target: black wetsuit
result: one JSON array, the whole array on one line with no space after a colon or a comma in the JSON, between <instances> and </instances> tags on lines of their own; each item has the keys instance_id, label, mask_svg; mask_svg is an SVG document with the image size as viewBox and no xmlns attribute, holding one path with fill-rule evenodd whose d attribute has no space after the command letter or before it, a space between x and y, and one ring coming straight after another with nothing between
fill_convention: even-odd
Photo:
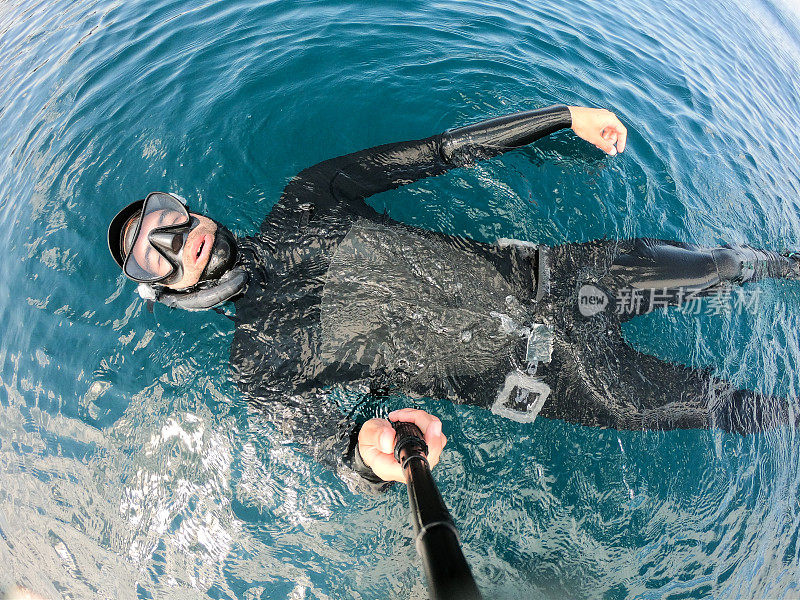
<instances>
[{"instance_id":1,"label":"black wetsuit","mask_svg":"<svg viewBox=\"0 0 800 600\"><path fill-rule=\"evenodd\" d=\"M230 356L235 378L246 398L302 449L330 465L350 465L368 480L375 479L352 452L363 413L358 410L376 394L402 393L415 396L440 397L485 407L520 421L542 416L584 424L628 429L710 427L740 432L751 432L790 419L785 401L758 397L754 392L734 389L705 371L686 368L635 351L621 338L621 322L654 306L677 305L689 296L713 294L721 285L772 277L797 277L797 261L777 254L743 247L710 249L658 240L603 241L547 247L506 240L494 245L409 227L373 210L364 198L517 148L572 124L568 108L559 106L494 119L424 139L384 145L318 163L292 178L256 236L242 241L243 255L252 276L246 294L236 301L236 330Z\"/></svg>"}]
</instances>

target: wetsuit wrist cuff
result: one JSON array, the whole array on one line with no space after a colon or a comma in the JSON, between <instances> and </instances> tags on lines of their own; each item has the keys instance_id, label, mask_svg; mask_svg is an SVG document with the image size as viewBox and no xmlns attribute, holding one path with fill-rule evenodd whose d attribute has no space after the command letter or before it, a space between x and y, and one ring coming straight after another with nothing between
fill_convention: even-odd
<instances>
[{"instance_id":1,"label":"wetsuit wrist cuff","mask_svg":"<svg viewBox=\"0 0 800 600\"><path fill-rule=\"evenodd\" d=\"M566 114L564 118L566 123L565 129L566 128L572 129L573 123L572 114L570 109L569 106L565 105L557 105L566 109Z\"/></svg>"}]
</instances>

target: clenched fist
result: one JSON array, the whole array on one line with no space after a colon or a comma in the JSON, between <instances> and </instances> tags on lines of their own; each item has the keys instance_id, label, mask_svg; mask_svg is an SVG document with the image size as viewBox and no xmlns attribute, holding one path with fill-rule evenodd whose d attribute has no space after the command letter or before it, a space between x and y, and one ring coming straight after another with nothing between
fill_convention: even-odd
<instances>
[{"instance_id":1,"label":"clenched fist","mask_svg":"<svg viewBox=\"0 0 800 600\"><path fill-rule=\"evenodd\" d=\"M368 421L361 428L358 439L359 451L364 463L371 468L376 475L385 481L394 481L405 483L403 472L400 465L394 457L395 432L389 420L375 418ZM425 441L428 447L428 461L432 469L438 463L442 450L447 442L447 438L442 432L441 420L419 409L405 408L393 412L388 415L391 421L402 421L414 423L423 432Z\"/></svg>"}]
</instances>

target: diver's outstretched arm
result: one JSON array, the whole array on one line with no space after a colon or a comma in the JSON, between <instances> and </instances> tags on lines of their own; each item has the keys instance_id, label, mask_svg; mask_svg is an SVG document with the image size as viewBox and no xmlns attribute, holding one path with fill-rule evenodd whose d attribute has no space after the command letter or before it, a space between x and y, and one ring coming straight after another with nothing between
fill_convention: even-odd
<instances>
[{"instance_id":1,"label":"diver's outstretched arm","mask_svg":"<svg viewBox=\"0 0 800 600\"><path fill-rule=\"evenodd\" d=\"M381 145L321 162L300 172L287 186L273 211L295 210L305 203L312 204L315 211L342 211L373 216L375 212L362 201L369 196L408 184L423 178L441 174L452 168L489 158L529 144L558 130L570 127L581 137L612 155L624 149L627 132L614 114L606 110L555 105L550 107L495 118L422 139Z\"/></svg>"},{"instance_id":2,"label":"diver's outstretched arm","mask_svg":"<svg viewBox=\"0 0 800 600\"><path fill-rule=\"evenodd\" d=\"M545 108L499 117L445 132L441 136L441 153L449 164L456 166L493 157L512 149L527 145L558 130L570 127L580 137L612 156L624 150L627 138L627 130L613 113L607 110L581 107L568 107L561 104Z\"/></svg>"}]
</instances>

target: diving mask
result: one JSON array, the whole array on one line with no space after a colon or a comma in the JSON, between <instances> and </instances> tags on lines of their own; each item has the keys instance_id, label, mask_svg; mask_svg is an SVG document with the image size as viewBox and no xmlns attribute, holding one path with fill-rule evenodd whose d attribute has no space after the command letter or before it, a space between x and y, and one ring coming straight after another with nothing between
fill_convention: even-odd
<instances>
[{"instance_id":1,"label":"diving mask","mask_svg":"<svg viewBox=\"0 0 800 600\"><path fill-rule=\"evenodd\" d=\"M122 247L129 249L123 264L123 273L133 280L142 283L158 283L169 285L179 281L183 276L183 250L189 234L200 223L198 219L190 215L186 206L173 195L160 192L153 192L148 195L144 201L139 217L135 222L130 223L122 233Z\"/></svg>"}]
</instances>

